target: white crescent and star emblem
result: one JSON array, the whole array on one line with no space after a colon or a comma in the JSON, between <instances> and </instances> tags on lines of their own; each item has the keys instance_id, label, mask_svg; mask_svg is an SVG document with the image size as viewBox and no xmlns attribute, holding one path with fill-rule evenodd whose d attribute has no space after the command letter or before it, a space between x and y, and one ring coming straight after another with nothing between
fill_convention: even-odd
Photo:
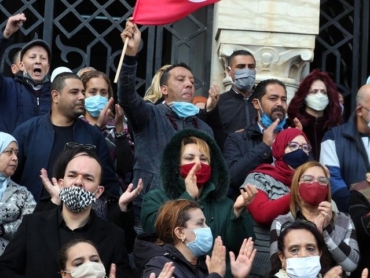
<instances>
[{"instance_id":1,"label":"white crescent and star emblem","mask_svg":"<svg viewBox=\"0 0 370 278\"><path fill-rule=\"evenodd\" d=\"M189 2L198 3L206 2L208 0L188 0Z\"/></svg>"}]
</instances>

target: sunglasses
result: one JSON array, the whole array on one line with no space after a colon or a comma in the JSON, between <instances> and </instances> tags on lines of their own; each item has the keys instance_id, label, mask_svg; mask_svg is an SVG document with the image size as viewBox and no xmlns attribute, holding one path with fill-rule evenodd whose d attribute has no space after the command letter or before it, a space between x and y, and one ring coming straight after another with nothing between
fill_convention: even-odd
<instances>
[{"instance_id":1,"label":"sunglasses","mask_svg":"<svg viewBox=\"0 0 370 278\"><path fill-rule=\"evenodd\" d=\"M317 181L320 185L327 186L329 183L329 178L325 177L321 177L315 178L314 176L310 175L304 175L299 179L306 183L311 183L311 184L315 181Z\"/></svg>"},{"instance_id":2,"label":"sunglasses","mask_svg":"<svg viewBox=\"0 0 370 278\"><path fill-rule=\"evenodd\" d=\"M81 144L74 142L68 142L65 144L64 151L70 149L83 148L87 150L95 150L96 148L96 146L91 144Z\"/></svg>"},{"instance_id":3,"label":"sunglasses","mask_svg":"<svg viewBox=\"0 0 370 278\"><path fill-rule=\"evenodd\" d=\"M293 151L295 151L299 149L300 148L304 151L308 153L312 148L310 144L300 144L296 142L293 141L288 143L288 147Z\"/></svg>"}]
</instances>

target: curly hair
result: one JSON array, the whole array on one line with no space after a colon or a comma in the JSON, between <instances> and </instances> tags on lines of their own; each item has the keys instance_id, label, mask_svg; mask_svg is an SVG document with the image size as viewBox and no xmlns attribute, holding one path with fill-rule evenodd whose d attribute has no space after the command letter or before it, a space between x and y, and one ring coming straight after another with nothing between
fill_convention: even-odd
<instances>
[{"instance_id":1,"label":"curly hair","mask_svg":"<svg viewBox=\"0 0 370 278\"><path fill-rule=\"evenodd\" d=\"M326 84L327 90L327 95L329 99L329 103L323 112L323 116L327 119L323 126L326 128L330 128L338 125L342 123L341 108L339 102L338 92L336 85L329 75L325 72L319 70L321 69L315 69L301 82L297 90L288 107L287 113L289 118L292 120L296 117L300 120L303 126L307 123L308 119L305 118L304 113L306 106L305 99L309 92L310 87L315 80L320 80Z\"/></svg>"}]
</instances>

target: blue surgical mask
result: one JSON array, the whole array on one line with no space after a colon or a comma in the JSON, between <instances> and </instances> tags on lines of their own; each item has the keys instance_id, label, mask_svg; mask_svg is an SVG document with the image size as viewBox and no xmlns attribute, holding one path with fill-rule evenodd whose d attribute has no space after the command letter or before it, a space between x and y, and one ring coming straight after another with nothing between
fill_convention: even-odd
<instances>
[{"instance_id":1,"label":"blue surgical mask","mask_svg":"<svg viewBox=\"0 0 370 278\"><path fill-rule=\"evenodd\" d=\"M243 91L247 92L251 90L254 84L255 80L256 72L253 70L248 69L250 68L244 68L235 71L234 74L235 81L233 82L236 88L237 88Z\"/></svg>"},{"instance_id":2,"label":"blue surgical mask","mask_svg":"<svg viewBox=\"0 0 370 278\"><path fill-rule=\"evenodd\" d=\"M184 118L188 117L193 116L199 113L199 107L191 103L185 102L172 102L172 104L171 108L180 118Z\"/></svg>"},{"instance_id":3,"label":"blue surgical mask","mask_svg":"<svg viewBox=\"0 0 370 278\"><path fill-rule=\"evenodd\" d=\"M195 233L196 239L192 242L187 242L186 244L187 246L193 254L197 258L206 254L211 250L213 243L213 236L210 228L208 227L206 228L198 228L191 230Z\"/></svg>"},{"instance_id":4,"label":"blue surgical mask","mask_svg":"<svg viewBox=\"0 0 370 278\"><path fill-rule=\"evenodd\" d=\"M266 128L268 128L273 122L271 118L264 112L263 111L262 107L258 101L260 107L262 112L262 116L260 121L262 125ZM284 126L286 122L286 119L284 115L282 122L281 120L275 129L276 132L278 132L284 129Z\"/></svg>"},{"instance_id":5,"label":"blue surgical mask","mask_svg":"<svg viewBox=\"0 0 370 278\"><path fill-rule=\"evenodd\" d=\"M108 103L108 99L99 95L94 95L96 96L93 96L85 98L85 108L90 115L95 118L99 117L99 115L101 111L106 105Z\"/></svg>"},{"instance_id":6,"label":"blue surgical mask","mask_svg":"<svg viewBox=\"0 0 370 278\"><path fill-rule=\"evenodd\" d=\"M294 169L298 168L300 166L308 161L309 157L309 155L301 149L299 149L292 152L288 153L283 156L283 160L286 164L290 166Z\"/></svg>"}]
</instances>

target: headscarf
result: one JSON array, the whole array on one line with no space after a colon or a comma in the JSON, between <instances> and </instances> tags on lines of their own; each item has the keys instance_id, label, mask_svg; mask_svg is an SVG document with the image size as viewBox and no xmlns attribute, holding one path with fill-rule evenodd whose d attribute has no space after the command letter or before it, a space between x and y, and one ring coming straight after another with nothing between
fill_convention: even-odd
<instances>
[{"instance_id":1,"label":"headscarf","mask_svg":"<svg viewBox=\"0 0 370 278\"><path fill-rule=\"evenodd\" d=\"M7 147L8 147L11 142L15 142L18 144L16 140L12 135L8 134L9 133L0 132L0 156L4 151ZM5 177L0 171L0 201L2 198L3 194L5 191L7 186L10 181L10 177Z\"/></svg>"},{"instance_id":2,"label":"headscarf","mask_svg":"<svg viewBox=\"0 0 370 278\"><path fill-rule=\"evenodd\" d=\"M289 142L291 142L296 136L302 135L309 144L309 141L303 131L296 128L289 128L282 131L276 136L275 140L272 145L272 155L275 159L275 166L270 164L262 164L250 173L256 173L254 172L262 173L268 175L272 177L276 180L281 182L289 187L290 187L294 172L283 160L285 154L285 150Z\"/></svg>"}]
</instances>

